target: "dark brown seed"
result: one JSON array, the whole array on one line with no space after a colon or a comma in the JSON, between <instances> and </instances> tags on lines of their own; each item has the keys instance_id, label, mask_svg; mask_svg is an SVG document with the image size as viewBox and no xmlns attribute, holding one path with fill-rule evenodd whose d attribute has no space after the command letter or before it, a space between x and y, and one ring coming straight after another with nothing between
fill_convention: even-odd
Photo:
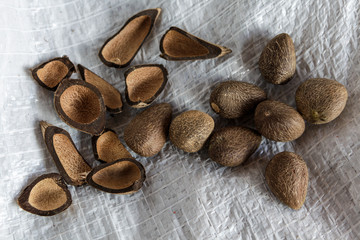
<instances>
[{"instance_id":1,"label":"dark brown seed","mask_svg":"<svg viewBox=\"0 0 360 240\"><path fill-rule=\"evenodd\" d=\"M51 125L41 120L40 124L44 140L48 150L54 161L56 166L63 177L68 184L78 186L85 184L85 177L87 173L91 171L91 167L86 161L77 149L68 132L63 129Z\"/></svg>"},{"instance_id":2,"label":"dark brown seed","mask_svg":"<svg viewBox=\"0 0 360 240\"><path fill-rule=\"evenodd\" d=\"M137 108L141 108L145 107L149 105L157 98L164 88L167 82L167 77L168 73L166 69L163 65L157 64L148 64L144 65L140 65L134 66L130 68L124 73L126 86L125 91L125 95L127 103L132 107Z\"/></svg>"},{"instance_id":3,"label":"dark brown seed","mask_svg":"<svg viewBox=\"0 0 360 240\"><path fill-rule=\"evenodd\" d=\"M23 190L19 197L17 201L18 205L24 210L37 215L44 216L51 216L59 213L65 210L70 206L72 202L71 195L62 177L57 173L51 173L42 175L36 179L28 186Z\"/></svg>"},{"instance_id":4,"label":"dark brown seed","mask_svg":"<svg viewBox=\"0 0 360 240\"><path fill-rule=\"evenodd\" d=\"M207 114L203 112L196 110L191 110L182 113L173 120L170 125L169 136L172 143L179 148L186 152L196 152L201 149L212 132L215 124L213 118Z\"/></svg>"},{"instance_id":5,"label":"dark brown seed","mask_svg":"<svg viewBox=\"0 0 360 240\"><path fill-rule=\"evenodd\" d=\"M126 159L121 159L113 162L107 163L102 164L96 167L88 174L86 179L88 184L102 191L111 193L122 194L129 194L133 193L137 191L141 188L143 183L146 179L145 170L141 163L131 158Z\"/></svg>"},{"instance_id":6,"label":"dark brown seed","mask_svg":"<svg viewBox=\"0 0 360 240\"><path fill-rule=\"evenodd\" d=\"M296 69L296 59L295 48L292 40L290 36L286 33L282 33L273 38L266 46L263 51L260 57L259 64L260 71L265 80L271 83L276 84L285 84L290 81L295 73Z\"/></svg>"},{"instance_id":7,"label":"dark brown seed","mask_svg":"<svg viewBox=\"0 0 360 240\"><path fill-rule=\"evenodd\" d=\"M216 131L210 138L209 151L210 158L214 161L220 164L225 166L234 167L239 165L246 161L256 150L259 146L261 142L261 135L255 131L248 128L242 127L225 127L221 129Z\"/></svg>"},{"instance_id":8,"label":"dark brown seed","mask_svg":"<svg viewBox=\"0 0 360 240\"><path fill-rule=\"evenodd\" d=\"M171 120L172 114L172 109L170 104L166 103L157 104L145 110L132 119L129 124L125 127L124 134L124 139L126 143L133 151L142 156L149 157L154 155L158 153L163 147L167 139L168 131Z\"/></svg>"},{"instance_id":9,"label":"dark brown seed","mask_svg":"<svg viewBox=\"0 0 360 240\"><path fill-rule=\"evenodd\" d=\"M281 152L273 157L266 167L265 175L266 181L270 189L277 198L292 209L297 210L301 208L305 201L307 193L308 181L308 171L307 166L304 160L298 155L294 153L290 152Z\"/></svg>"},{"instance_id":10,"label":"dark brown seed","mask_svg":"<svg viewBox=\"0 0 360 240\"><path fill-rule=\"evenodd\" d=\"M122 111L123 104L121 96L121 94L118 90L105 80L80 64L77 65L78 72L82 80L83 80L97 87L101 94L104 100L104 103L107 109L107 111L114 114L119 113Z\"/></svg>"},{"instance_id":11,"label":"dark brown seed","mask_svg":"<svg viewBox=\"0 0 360 240\"><path fill-rule=\"evenodd\" d=\"M131 154L129 153L120 141L115 131L110 129L105 129L103 133L99 136L93 136L92 139L92 145L94 154L96 159L102 162L112 162L119 159L128 158L132 158Z\"/></svg>"},{"instance_id":12,"label":"dark brown seed","mask_svg":"<svg viewBox=\"0 0 360 240\"><path fill-rule=\"evenodd\" d=\"M254 121L255 119L255 125L258 131L265 137L271 140L283 142L291 141L296 139L300 137L303 133L305 129L305 123L303 119L299 113L293 108L281 102L271 100L267 100L262 102L256 107Z\"/></svg>"},{"instance_id":13,"label":"dark brown seed","mask_svg":"<svg viewBox=\"0 0 360 240\"><path fill-rule=\"evenodd\" d=\"M70 126L89 134L94 135L98 135L102 133L105 127L106 108L100 91L93 85L81 80L69 79L64 79L54 94L54 103L56 111L61 119Z\"/></svg>"},{"instance_id":14,"label":"dark brown seed","mask_svg":"<svg viewBox=\"0 0 360 240\"><path fill-rule=\"evenodd\" d=\"M259 102L266 100L267 96L265 92L260 88L255 85L249 83L236 81L226 81L218 84L211 94L210 99L210 104L212 109L222 117L227 118L238 118L243 116L253 111Z\"/></svg>"},{"instance_id":15,"label":"dark brown seed","mask_svg":"<svg viewBox=\"0 0 360 240\"><path fill-rule=\"evenodd\" d=\"M118 32L107 40L101 48L99 55L101 61L106 65L110 67L120 68L128 66L131 62L139 50L146 39L149 35L157 19L160 14L161 10L159 7L154 9L148 9L140 12L131 17Z\"/></svg>"},{"instance_id":16,"label":"dark brown seed","mask_svg":"<svg viewBox=\"0 0 360 240\"><path fill-rule=\"evenodd\" d=\"M62 80L68 78L75 72L75 68L73 64L66 55L62 57L58 57L43 63L31 70L32 76L37 83L41 86L51 91L55 91Z\"/></svg>"},{"instance_id":17,"label":"dark brown seed","mask_svg":"<svg viewBox=\"0 0 360 240\"><path fill-rule=\"evenodd\" d=\"M182 60L193 60L215 58L221 57L231 52L231 50L225 47L214 44L201 39L192 35L188 33L183 30L176 27L171 27L163 36L160 43L160 50L162 54L159 56L167 60L171 60L175 61Z\"/></svg>"},{"instance_id":18,"label":"dark brown seed","mask_svg":"<svg viewBox=\"0 0 360 240\"><path fill-rule=\"evenodd\" d=\"M311 123L316 124L324 124L329 122L333 120L339 116L345 107L348 97L348 93L344 85L334 80L327 79L323 78L316 78L314 79L309 79L300 85L296 92L296 103L298 111L301 113L305 120Z\"/></svg>"}]
</instances>

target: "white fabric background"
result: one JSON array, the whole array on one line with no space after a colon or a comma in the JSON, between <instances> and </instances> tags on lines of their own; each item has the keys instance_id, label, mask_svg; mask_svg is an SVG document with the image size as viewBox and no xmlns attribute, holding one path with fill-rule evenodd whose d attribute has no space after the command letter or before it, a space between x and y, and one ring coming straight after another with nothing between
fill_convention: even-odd
<instances>
[{"instance_id":1,"label":"white fabric background","mask_svg":"<svg viewBox=\"0 0 360 240\"><path fill-rule=\"evenodd\" d=\"M176 1L156 0L109 0L105 1L85 0L32 1L0 0L0 7L0 151L0 239L250 239L360 239L360 132L359 109L360 89L359 85L360 65L359 43L360 29L360 6L358 0L314 0L310 1L264 0L211 0L207 1L193 0ZM69 131L81 153L93 165L97 164L93 158L90 137L67 126L57 116L53 107L53 94L37 85L27 69L53 57L68 55L75 64L81 63L109 81L124 94L124 69L109 68L102 64L97 55L99 49L105 40L116 32L129 17L141 10L160 6L163 11L151 34L131 64L152 63L164 64L169 72L169 82L156 102L170 102L174 109L174 116L185 110L196 109L206 112L214 117L217 127L234 124L252 125L251 119L229 121L221 119L212 112L208 103L209 95L215 83L231 79L254 83L265 89L271 99L279 100L294 106L294 93L300 83L311 77L325 77L335 79L344 84L349 92L348 104L339 118L328 124L320 126L308 125L303 136L292 143L278 143L264 139L259 149L245 165L234 168L223 168L209 160L205 149L195 154L184 153L168 142L157 156L145 159L137 157L145 166L148 177L142 190L130 196L112 195L95 190L89 186L69 187L74 202L69 209L53 217L40 217L21 210L16 203L18 193L40 174L57 171L42 140L39 121L44 120ZM279 202L269 191L264 181L264 173L267 162L277 153L285 150L294 151L303 156L309 167L309 187L305 204L301 210L293 211ZM167 62L159 57L159 39L170 26L178 26L197 36L232 49L233 53L221 59L190 62ZM257 64L262 49L270 39L281 32L288 32L296 45L297 71L295 78L285 86L274 86L265 82L260 75ZM116 130L122 139L123 128L138 111L125 106L124 113L108 119L108 126Z\"/></svg>"}]
</instances>

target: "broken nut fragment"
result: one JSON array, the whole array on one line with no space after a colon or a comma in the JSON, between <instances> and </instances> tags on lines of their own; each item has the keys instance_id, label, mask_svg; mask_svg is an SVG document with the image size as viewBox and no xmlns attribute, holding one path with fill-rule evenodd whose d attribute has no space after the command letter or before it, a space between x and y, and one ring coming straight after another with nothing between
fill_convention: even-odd
<instances>
[{"instance_id":1,"label":"broken nut fragment","mask_svg":"<svg viewBox=\"0 0 360 240\"><path fill-rule=\"evenodd\" d=\"M150 33L161 11L160 7L153 9L148 9L140 12L131 17L118 32L107 40L102 47L99 53L100 60L106 65L110 67L120 68L128 66L131 62L135 56Z\"/></svg>"},{"instance_id":2,"label":"broken nut fragment","mask_svg":"<svg viewBox=\"0 0 360 240\"><path fill-rule=\"evenodd\" d=\"M93 136L92 139L92 143L94 155L96 159L102 162L112 162L119 159L128 158L132 158L132 155L128 152L124 146L120 141L115 131L110 129L105 129L103 133L99 136Z\"/></svg>"},{"instance_id":3,"label":"broken nut fragment","mask_svg":"<svg viewBox=\"0 0 360 240\"><path fill-rule=\"evenodd\" d=\"M17 201L18 205L24 210L37 215L44 216L51 216L59 213L65 210L70 206L72 202L71 195L61 175L57 173L51 173L42 175L34 180L31 184L24 189L20 195Z\"/></svg>"},{"instance_id":4,"label":"broken nut fragment","mask_svg":"<svg viewBox=\"0 0 360 240\"><path fill-rule=\"evenodd\" d=\"M144 65L140 65L134 66L130 68L124 73L126 86L125 89L125 97L127 102L131 107L138 108L142 108L147 106L151 104L155 99L163 90L167 82L167 76L168 74L166 69L163 65L157 64L148 64Z\"/></svg>"},{"instance_id":5,"label":"broken nut fragment","mask_svg":"<svg viewBox=\"0 0 360 240\"><path fill-rule=\"evenodd\" d=\"M49 90L54 91L56 90L59 84L63 79L68 78L75 72L75 68L73 64L66 55L62 57L58 57L43 63L31 70L32 74L32 77L36 80L39 85Z\"/></svg>"},{"instance_id":6,"label":"broken nut fragment","mask_svg":"<svg viewBox=\"0 0 360 240\"><path fill-rule=\"evenodd\" d=\"M102 191L111 193L122 194L128 194L133 193L137 191L141 188L144 181L146 177L144 168L142 164L134 159L130 158L125 159L120 159L116 161L108 163L102 164L92 169L92 170L87 176L86 180L88 184Z\"/></svg>"},{"instance_id":7,"label":"broken nut fragment","mask_svg":"<svg viewBox=\"0 0 360 240\"><path fill-rule=\"evenodd\" d=\"M94 135L98 135L102 133L105 127L106 108L105 107L104 101L100 92L95 86L84 81L76 79L65 79L59 86L55 93L54 100L55 109L62 120L70 126L89 134Z\"/></svg>"},{"instance_id":8,"label":"broken nut fragment","mask_svg":"<svg viewBox=\"0 0 360 240\"><path fill-rule=\"evenodd\" d=\"M44 121L41 121L40 124L44 140L48 150L54 161L56 166L63 177L68 184L78 186L85 184L85 177L87 173L91 171L91 167L79 152L71 138L70 134L65 130L55 126L51 125Z\"/></svg>"},{"instance_id":9,"label":"broken nut fragment","mask_svg":"<svg viewBox=\"0 0 360 240\"><path fill-rule=\"evenodd\" d=\"M172 61L181 60L193 60L214 58L218 58L232 52L231 50L225 47L208 42L192 35L188 33L183 30L176 27L171 27L163 36L160 42L160 50L162 54L159 56L167 60L174 60Z\"/></svg>"},{"instance_id":10,"label":"broken nut fragment","mask_svg":"<svg viewBox=\"0 0 360 240\"><path fill-rule=\"evenodd\" d=\"M114 114L119 113L122 111L123 104L121 96L121 94L118 90L105 80L96 74L85 67L79 64L77 66L78 72L82 80L83 80L97 87L101 94L104 100L104 103L107 109L107 111Z\"/></svg>"}]
</instances>

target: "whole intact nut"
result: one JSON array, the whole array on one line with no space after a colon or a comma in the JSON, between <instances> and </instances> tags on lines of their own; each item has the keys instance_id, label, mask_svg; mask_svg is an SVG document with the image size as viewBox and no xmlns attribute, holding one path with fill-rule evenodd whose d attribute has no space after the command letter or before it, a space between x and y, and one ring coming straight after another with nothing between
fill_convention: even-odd
<instances>
[{"instance_id":1,"label":"whole intact nut","mask_svg":"<svg viewBox=\"0 0 360 240\"><path fill-rule=\"evenodd\" d=\"M307 192L308 182L308 171L307 166L304 160L298 155L294 153L290 152L281 152L273 157L266 167L265 174L266 181L270 189L279 200L293 209L297 210L301 208L305 201L306 196Z\"/></svg>"},{"instance_id":2,"label":"whole intact nut","mask_svg":"<svg viewBox=\"0 0 360 240\"><path fill-rule=\"evenodd\" d=\"M244 82L234 81L226 81L218 84L211 94L210 99L210 104L213 110L223 118L238 118L243 116L249 113L254 110L258 103L262 101L266 100L267 96L265 92L260 88L253 84L248 83Z\"/></svg>"},{"instance_id":3,"label":"whole intact nut","mask_svg":"<svg viewBox=\"0 0 360 240\"><path fill-rule=\"evenodd\" d=\"M301 115L293 108L284 103L276 101L271 100L267 100L262 102L256 107L254 119L256 128L263 136L271 140L283 142L291 141L296 139L300 137L303 133L305 129L305 123Z\"/></svg>"},{"instance_id":4,"label":"whole intact nut","mask_svg":"<svg viewBox=\"0 0 360 240\"><path fill-rule=\"evenodd\" d=\"M172 143L179 148L187 152L196 152L200 150L212 132L214 128L214 121L211 116L203 112L196 110L190 110L183 113L179 115L172 121L170 125L169 136Z\"/></svg>"},{"instance_id":5,"label":"whole intact nut","mask_svg":"<svg viewBox=\"0 0 360 240\"><path fill-rule=\"evenodd\" d=\"M160 152L166 142L169 126L171 121L172 113L172 108L170 104L166 103L163 103L154 105L135 116L125 128L124 133L124 139L126 143L133 151L142 156L149 157L155 155Z\"/></svg>"},{"instance_id":6,"label":"whole intact nut","mask_svg":"<svg viewBox=\"0 0 360 240\"><path fill-rule=\"evenodd\" d=\"M282 33L273 38L266 46L261 54L259 61L259 65L260 71L265 80L271 83L276 84L285 84L290 81L295 73L296 69L296 57L294 44L290 36L286 33Z\"/></svg>"},{"instance_id":7,"label":"whole intact nut","mask_svg":"<svg viewBox=\"0 0 360 240\"><path fill-rule=\"evenodd\" d=\"M261 142L261 135L255 131L251 129L243 127L235 126L230 127L225 127L218 130L212 135L210 139L209 150L209 154L211 159L216 162L220 164L225 166L234 167L239 165L246 161L256 150L259 146Z\"/></svg>"},{"instance_id":8,"label":"whole intact nut","mask_svg":"<svg viewBox=\"0 0 360 240\"><path fill-rule=\"evenodd\" d=\"M334 80L322 78L316 78L314 79L309 79L300 85L296 92L296 103L298 111L301 113L305 120L313 124L324 124L329 122L333 120L339 116L345 107L348 97L348 93L344 85Z\"/></svg>"}]
</instances>

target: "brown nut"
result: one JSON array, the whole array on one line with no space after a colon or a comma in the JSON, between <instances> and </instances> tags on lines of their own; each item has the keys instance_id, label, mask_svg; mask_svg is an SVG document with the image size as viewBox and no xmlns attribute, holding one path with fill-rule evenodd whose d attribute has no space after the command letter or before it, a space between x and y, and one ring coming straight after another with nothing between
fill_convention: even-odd
<instances>
[{"instance_id":1,"label":"brown nut","mask_svg":"<svg viewBox=\"0 0 360 240\"><path fill-rule=\"evenodd\" d=\"M296 69L296 57L294 44L290 36L286 33L282 33L273 38L266 46L261 54L259 61L259 65L260 71L265 80L271 83L276 84L285 84L290 81L295 73Z\"/></svg>"},{"instance_id":2,"label":"brown nut","mask_svg":"<svg viewBox=\"0 0 360 240\"><path fill-rule=\"evenodd\" d=\"M218 130L214 132L210 139L209 150L209 155L212 160L224 166L234 167L239 165L246 161L256 150L259 146L261 142L261 135L255 131L251 129L243 127L237 127L234 126L230 127L225 127Z\"/></svg>"},{"instance_id":3,"label":"brown nut","mask_svg":"<svg viewBox=\"0 0 360 240\"><path fill-rule=\"evenodd\" d=\"M333 120L339 116L344 109L348 98L348 93L344 85L334 80L327 79L323 78L316 78L314 79L309 79L303 83L299 86L296 92L296 103L298 111L299 111L307 122L314 124L324 124L329 122Z\"/></svg>"},{"instance_id":4,"label":"brown nut","mask_svg":"<svg viewBox=\"0 0 360 240\"><path fill-rule=\"evenodd\" d=\"M307 193L308 181L308 171L307 166L304 160L298 155L294 153L290 152L281 152L273 157L266 167L265 174L266 181L270 189L277 198L285 204L295 210L297 210L301 208L305 201Z\"/></svg>"},{"instance_id":5,"label":"brown nut","mask_svg":"<svg viewBox=\"0 0 360 240\"><path fill-rule=\"evenodd\" d=\"M299 113L293 108L281 102L271 100L267 100L260 103L256 108L254 117L256 129L265 137L271 140L283 142L291 141L296 139L300 137L303 133L305 129L305 123L303 119Z\"/></svg>"},{"instance_id":6,"label":"brown nut","mask_svg":"<svg viewBox=\"0 0 360 240\"><path fill-rule=\"evenodd\" d=\"M267 96L265 92L260 88L255 85L249 83L236 81L226 81L218 84L211 94L210 98L210 102L211 108L223 118L238 118L243 116L249 113L254 110L258 103L266 100Z\"/></svg>"},{"instance_id":7,"label":"brown nut","mask_svg":"<svg viewBox=\"0 0 360 240\"><path fill-rule=\"evenodd\" d=\"M211 116L203 112L196 110L191 110L182 113L173 120L170 125L169 136L172 143L179 148L186 152L196 152L200 150L212 132L214 128L215 123Z\"/></svg>"},{"instance_id":8,"label":"brown nut","mask_svg":"<svg viewBox=\"0 0 360 240\"><path fill-rule=\"evenodd\" d=\"M125 128L124 133L124 139L126 143L133 151L142 156L149 157L154 155L158 153L163 147L167 139L168 131L171 120L172 114L172 109L170 104L165 103L154 105L135 116Z\"/></svg>"}]
</instances>

